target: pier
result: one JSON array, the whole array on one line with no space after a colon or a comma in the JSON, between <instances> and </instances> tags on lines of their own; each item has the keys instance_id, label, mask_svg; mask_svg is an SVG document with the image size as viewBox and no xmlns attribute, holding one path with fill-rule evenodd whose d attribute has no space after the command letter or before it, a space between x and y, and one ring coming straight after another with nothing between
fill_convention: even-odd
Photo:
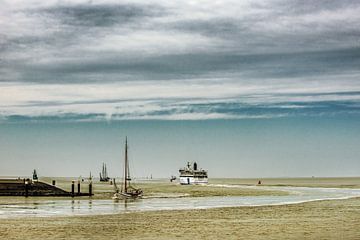
<instances>
[{"instance_id":1,"label":"pier","mask_svg":"<svg viewBox=\"0 0 360 240\"><path fill-rule=\"evenodd\" d=\"M71 197L78 196L92 196L92 191L89 186L90 193L80 193L80 187L78 186L78 192L69 192L55 186L43 182L37 181L33 181L29 179L0 179L0 196L26 196L24 197L31 196L67 196Z\"/></svg>"}]
</instances>

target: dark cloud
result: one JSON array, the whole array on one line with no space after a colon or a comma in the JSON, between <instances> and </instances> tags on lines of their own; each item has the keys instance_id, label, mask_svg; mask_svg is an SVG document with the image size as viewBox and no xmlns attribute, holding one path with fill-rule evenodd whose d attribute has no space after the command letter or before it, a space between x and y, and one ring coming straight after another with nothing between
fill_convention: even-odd
<instances>
[{"instance_id":1,"label":"dark cloud","mask_svg":"<svg viewBox=\"0 0 360 240\"><path fill-rule=\"evenodd\" d=\"M76 5L60 5L36 10L33 14L43 15L47 17L59 19L61 23L69 26L90 27L111 27L115 25L119 25L128 24L134 22L143 21L143 18L148 17L158 16L163 14L164 9L159 6L151 5L122 4L121 4L80 4Z\"/></svg>"},{"instance_id":2,"label":"dark cloud","mask_svg":"<svg viewBox=\"0 0 360 240\"><path fill-rule=\"evenodd\" d=\"M89 42L93 42L107 35L118 34L119 31L125 35L130 31L141 29L141 26L148 18L165 15L165 9L159 5L135 4L73 4L71 5L54 5L50 7L23 9L10 13L14 15L17 14L30 19L38 24L30 27L35 29L33 32L23 34L24 26L19 25L19 33L14 35L3 31L0 34L0 59L12 63L13 67L19 67L17 70L21 71L28 68L32 63L36 66L39 61L48 61L47 58L56 59L66 59L70 61L86 59L91 52L85 51L81 48L88 46ZM58 61L52 67L56 68ZM12 32L17 29L8 29ZM97 52L94 57L99 55Z\"/></svg>"},{"instance_id":3,"label":"dark cloud","mask_svg":"<svg viewBox=\"0 0 360 240\"><path fill-rule=\"evenodd\" d=\"M130 58L124 59L116 55L94 57L90 59L79 61L64 61L45 63L20 63L19 66L11 66L15 69L21 67L24 74L19 80L25 81L30 80L36 82L60 82L64 83L85 82L119 81L124 80L151 80L211 78L260 79L289 78L317 77L344 74L348 72L357 71L360 64L360 48L348 49L329 51L298 53L274 54L241 55L233 54L194 54L172 55L144 58Z\"/></svg>"},{"instance_id":4,"label":"dark cloud","mask_svg":"<svg viewBox=\"0 0 360 240\"><path fill-rule=\"evenodd\" d=\"M176 29L180 31L184 31L203 34L208 36L225 37L234 36L234 34L242 32L247 35L251 28L250 20L244 21L239 22L234 19L220 18L208 20L191 20L179 21L175 23L165 26L170 29Z\"/></svg>"},{"instance_id":5,"label":"dark cloud","mask_svg":"<svg viewBox=\"0 0 360 240\"><path fill-rule=\"evenodd\" d=\"M342 1L321 0L316 2L295 0L287 1L281 0L268 2L250 2L245 13L223 15L215 11L204 11L207 17L193 17L185 16L181 4L178 10L167 5L142 3L132 4L59 4L43 7L24 8L18 11L38 24L31 33L22 28L23 21L9 27L0 33L0 70L3 74L0 81L57 82L63 83L80 82L135 80L211 78L225 77L237 79L250 78L293 78L312 76L324 76L358 71L360 55L359 46L360 29L355 16L349 16L348 21L342 22L338 15L360 6L357 2L348 0ZM198 10L185 8L190 16L193 10L195 16ZM183 34L189 41L181 44ZM198 41L198 36L202 36L205 41ZM204 42L209 42L209 47L203 46ZM170 38L170 44L163 43ZM224 6L230 10L232 6ZM13 26L20 27L18 31Z\"/></svg>"},{"instance_id":6,"label":"dark cloud","mask_svg":"<svg viewBox=\"0 0 360 240\"><path fill-rule=\"evenodd\" d=\"M336 1L332 0L320 0L316 1L306 0L294 0L290 1L285 0L275 1L276 8L279 10L275 10L285 15L296 15L309 14L316 13L322 11L331 11L344 8L348 8L350 6L358 6L357 2L353 0ZM270 4L265 7L267 8L271 8L275 5Z\"/></svg>"},{"instance_id":7,"label":"dark cloud","mask_svg":"<svg viewBox=\"0 0 360 240\"><path fill-rule=\"evenodd\" d=\"M340 1L335 1L321 0L316 2L295 0L291 1L282 0L280 1L260 2L254 1L245 13L239 12L239 16L229 15L214 16L209 18L189 19L181 19L162 26L168 29L173 29L194 34L201 34L208 37L220 38L226 41L220 50L247 54L258 53L272 53L302 51L319 51L343 48L350 48L359 46L358 38L360 34L360 29L359 20L355 15L356 13L348 10L360 8L360 4L352 0Z\"/></svg>"}]
</instances>

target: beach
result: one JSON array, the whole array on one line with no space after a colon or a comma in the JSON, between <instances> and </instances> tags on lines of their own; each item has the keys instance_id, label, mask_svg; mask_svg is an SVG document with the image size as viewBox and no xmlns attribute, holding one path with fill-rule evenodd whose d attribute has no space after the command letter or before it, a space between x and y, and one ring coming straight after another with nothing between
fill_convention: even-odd
<instances>
[{"instance_id":1,"label":"beach","mask_svg":"<svg viewBox=\"0 0 360 240\"><path fill-rule=\"evenodd\" d=\"M0 233L3 239L130 239L253 239L360 239L360 199L356 199L323 201L291 205L275 206L226 208L199 210L168 211L141 212L124 214L75 217L33 218L1 220Z\"/></svg>"},{"instance_id":2,"label":"beach","mask_svg":"<svg viewBox=\"0 0 360 240\"><path fill-rule=\"evenodd\" d=\"M102 238L111 239L189 239L193 238L208 239L342 239L359 239L360 220L360 198L352 198L348 199L316 201L295 204L289 204L269 206L257 206L235 207L201 209L183 210L137 211L118 214L102 214L83 216L36 217L2 219L0 225L0 235L5 239L98 239ZM282 179L291 185L313 184L325 186L338 187L351 185L355 188L359 182L359 178L317 179L309 179ZM214 179L215 190L205 192L209 193L218 192L219 184L237 184L251 181L244 179ZM173 185L162 182L153 185L157 193L161 192L162 183L165 192L170 192L169 188L176 194L177 190L188 186ZM243 188L225 188L239 194ZM243 192L243 196L251 194L251 192ZM261 194L267 191L258 188ZM269 193L276 194L277 190ZM2 198L2 204L6 199ZM99 190L104 191L105 187ZM196 190L199 186L194 186Z\"/></svg>"}]
</instances>

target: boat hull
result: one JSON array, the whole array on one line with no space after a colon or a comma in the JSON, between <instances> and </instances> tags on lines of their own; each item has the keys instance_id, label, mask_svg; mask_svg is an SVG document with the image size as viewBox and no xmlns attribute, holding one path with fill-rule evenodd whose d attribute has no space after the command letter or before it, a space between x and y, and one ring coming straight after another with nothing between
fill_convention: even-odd
<instances>
[{"instance_id":1,"label":"boat hull","mask_svg":"<svg viewBox=\"0 0 360 240\"><path fill-rule=\"evenodd\" d=\"M180 176L180 184L183 185L201 184L207 184L208 182L208 178L206 177L198 178L200 177L188 176Z\"/></svg>"},{"instance_id":2,"label":"boat hull","mask_svg":"<svg viewBox=\"0 0 360 240\"><path fill-rule=\"evenodd\" d=\"M141 198L142 196L142 194L138 195L134 194L122 193L115 193L113 197L114 200L125 199L134 199Z\"/></svg>"}]
</instances>

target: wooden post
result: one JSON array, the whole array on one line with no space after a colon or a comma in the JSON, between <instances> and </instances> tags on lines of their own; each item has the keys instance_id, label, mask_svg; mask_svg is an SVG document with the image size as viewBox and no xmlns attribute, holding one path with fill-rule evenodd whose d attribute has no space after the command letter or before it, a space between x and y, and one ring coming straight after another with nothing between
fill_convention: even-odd
<instances>
[{"instance_id":1,"label":"wooden post","mask_svg":"<svg viewBox=\"0 0 360 240\"><path fill-rule=\"evenodd\" d=\"M72 180L71 191L72 197L74 197L75 187L75 182L76 181Z\"/></svg>"},{"instance_id":2,"label":"wooden post","mask_svg":"<svg viewBox=\"0 0 360 240\"><path fill-rule=\"evenodd\" d=\"M92 181L90 181L89 186L89 196L92 196Z\"/></svg>"},{"instance_id":3,"label":"wooden post","mask_svg":"<svg viewBox=\"0 0 360 240\"><path fill-rule=\"evenodd\" d=\"M78 192L78 195L80 195L81 191L80 180L78 180L78 185L77 186L78 190L77 188Z\"/></svg>"},{"instance_id":4,"label":"wooden post","mask_svg":"<svg viewBox=\"0 0 360 240\"><path fill-rule=\"evenodd\" d=\"M25 180L25 197L28 197L29 185L29 181L27 180Z\"/></svg>"}]
</instances>

